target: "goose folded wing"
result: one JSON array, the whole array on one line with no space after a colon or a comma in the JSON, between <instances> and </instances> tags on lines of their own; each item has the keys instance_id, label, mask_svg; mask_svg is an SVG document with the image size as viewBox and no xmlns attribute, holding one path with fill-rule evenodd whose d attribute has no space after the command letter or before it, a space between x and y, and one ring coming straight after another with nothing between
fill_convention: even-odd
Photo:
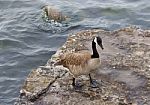
<instances>
[{"instance_id":1,"label":"goose folded wing","mask_svg":"<svg viewBox=\"0 0 150 105\"><path fill-rule=\"evenodd\" d=\"M65 66L70 65L82 65L88 62L88 61L91 57L90 53L85 53L79 52L81 53L69 53L65 54L62 56L61 57L61 61Z\"/></svg>"}]
</instances>

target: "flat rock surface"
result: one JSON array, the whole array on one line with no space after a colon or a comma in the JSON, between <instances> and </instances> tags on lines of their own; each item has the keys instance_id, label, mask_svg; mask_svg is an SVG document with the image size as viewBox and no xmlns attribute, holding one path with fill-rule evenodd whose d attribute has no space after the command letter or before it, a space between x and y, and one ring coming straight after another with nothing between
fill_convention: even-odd
<instances>
[{"instance_id":1,"label":"flat rock surface","mask_svg":"<svg viewBox=\"0 0 150 105\"><path fill-rule=\"evenodd\" d=\"M139 28L133 27L128 27L113 31L112 32L99 29L85 30L74 34L70 34L66 42L52 57L45 66L37 68L30 73L22 87L21 91L20 96L15 104L16 105L150 105L150 30L143 30ZM83 85L82 88L74 89L71 84L72 82L72 77L66 68L59 66L53 67L52 63L59 59L59 55L68 52L72 52L79 51L85 49L91 50L91 41L94 36L100 36L103 40L104 50L99 49L99 53L101 54L101 59L102 63L100 68L99 68L94 72L92 74L92 78L94 78L98 84L97 88L92 88L90 85L88 76L81 76L77 79L78 83Z\"/></svg>"}]
</instances>

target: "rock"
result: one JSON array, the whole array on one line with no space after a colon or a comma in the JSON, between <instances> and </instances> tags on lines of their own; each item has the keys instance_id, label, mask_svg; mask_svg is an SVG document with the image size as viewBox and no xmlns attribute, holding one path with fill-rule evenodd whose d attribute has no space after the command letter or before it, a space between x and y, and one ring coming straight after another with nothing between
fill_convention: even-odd
<instances>
[{"instance_id":1,"label":"rock","mask_svg":"<svg viewBox=\"0 0 150 105\"><path fill-rule=\"evenodd\" d=\"M136 105L150 105L150 72L149 67L150 63L150 39L147 33L150 31L132 27L128 27L126 28L117 30L112 32L99 29L85 30L69 36L66 42L49 60L45 66L40 67L35 70L31 71L22 87L21 91L20 96L15 104L18 105L22 104L29 105L79 105L134 105L136 102ZM97 88L90 87L89 81L87 76L82 76L77 79L78 82L82 81L83 86L81 89L77 90L74 89L71 84L72 80L72 75L70 75L67 69L61 66L53 66L53 62L59 59L59 55L60 55L66 52L71 52L78 51L84 49L90 49L90 43L93 37L100 35L104 41L104 48L105 48L103 52L101 52L102 66L94 73L92 73L93 78L96 79L99 84ZM139 32L140 29L140 34L137 35ZM137 39L143 39L138 41ZM144 41L145 39L149 41Z\"/></svg>"}]
</instances>

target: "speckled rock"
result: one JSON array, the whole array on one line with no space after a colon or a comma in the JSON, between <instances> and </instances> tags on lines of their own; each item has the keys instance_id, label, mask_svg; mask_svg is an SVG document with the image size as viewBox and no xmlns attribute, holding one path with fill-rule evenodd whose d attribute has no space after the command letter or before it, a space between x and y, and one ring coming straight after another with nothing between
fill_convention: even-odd
<instances>
[{"instance_id":1,"label":"speckled rock","mask_svg":"<svg viewBox=\"0 0 150 105\"><path fill-rule=\"evenodd\" d=\"M31 71L25 82L22 87L21 91L20 96L15 104L16 105L23 105L21 104L28 105L150 105L150 39L149 34L150 36L150 30L143 30L139 28L133 26L117 30L111 32L99 29L86 30L76 33L72 33L68 38L64 45L60 48L58 50L49 60L45 66L37 68L36 70ZM91 41L93 37L99 35L103 40L104 50L101 54L102 66L94 72L92 76L98 83L98 87L93 89L90 85L88 76L81 76L76 80L80 82L78 83L84 84L82 88L78 90L74 89L71 84L72 80L72 76L68 71L68 69L61 66L53 66L53 62L58 60L60 55L66 52L75 52L80 50L85 49L91 50Z\"/></svg>"}]
</instances>

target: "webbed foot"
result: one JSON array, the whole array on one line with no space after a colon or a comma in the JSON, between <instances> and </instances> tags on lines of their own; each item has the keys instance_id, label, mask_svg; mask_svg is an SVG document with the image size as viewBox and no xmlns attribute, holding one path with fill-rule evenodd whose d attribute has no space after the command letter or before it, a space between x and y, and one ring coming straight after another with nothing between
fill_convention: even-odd
<instances>
[{"instance_id":1,"label":"webbed foot","mask_svg":"<svg viewBox=\"0 0 150 105\"><path fill-rule=\"evenodd\" d=\"M83 86L84 85L78 82L75 83L75 78L73 78L73 82L72 85L75 90L81 90Z\"/></svg>"},{"instance_id":2,"label":"webbed foot","mask_svg":"<svg viewBox=\"0 0 150 105\"><path fill-rule=\"evenodd\" d=\"M93 88L98 88L99 87L99 83L95 80L90 80L90 86Z\"/></svg>"},{"instance_id":3,"label":"webbed foot","mask_svg":"<svg viewBox=\"0 0 150 105\"><path fill-rule=\"evenodd\" d=\"M99 83L95 80L92 79L90 74L89 73L90 81L90 86L93 88L98 88L99 87Z\"/></svg>"}]
</instances>

